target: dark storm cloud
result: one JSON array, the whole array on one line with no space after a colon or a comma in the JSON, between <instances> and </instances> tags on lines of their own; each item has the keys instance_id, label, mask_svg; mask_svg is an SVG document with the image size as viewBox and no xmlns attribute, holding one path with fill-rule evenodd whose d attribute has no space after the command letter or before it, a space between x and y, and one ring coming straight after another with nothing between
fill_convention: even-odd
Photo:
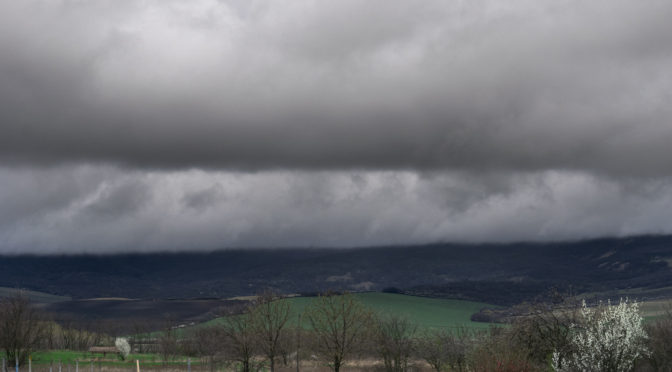
<instances>
[{"instance_id":1,"label":"dark storm cloud","mask_svg":"<svg viewBox=\"0 0 672 372\"><path fill-rule=\"evenodd\" d=\"M190 2L172 1L122 2L35 1L3 2L0 11L0 159L7 164L55 164L69 162L103 162L143 168L300 169L427 169L542 171L550 169L574 170L625 176L655 176L671 174L672 62L671 23L672 5L665 1L519 1L515 2L475 1L377 1L362 3L357 1L237 2L199 0Z\"/></svg>"},{"instance_id":2,"label":"dark storm cloud","mask_svg":"<svg viewBox=\"0 0 672 372\"><path fill-rule=\"evenodd\" d=\"M212 249L226 247L352 246L457 241L557 240L650 233L672 233L672 75L672 4L668 1L504 1L301 0L288 2L234 0L56 1L0 1L0 253L50 253Z\"/></svg>"}]
</instances>

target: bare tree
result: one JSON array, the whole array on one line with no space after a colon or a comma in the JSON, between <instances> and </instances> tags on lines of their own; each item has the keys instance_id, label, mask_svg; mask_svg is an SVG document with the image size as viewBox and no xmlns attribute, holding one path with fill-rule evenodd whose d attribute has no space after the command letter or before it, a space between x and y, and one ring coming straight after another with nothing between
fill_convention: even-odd
<instances>
[{"instance_id":1,"label":"bare tree","mask_svg":"<svg viewBox=\"0 0 672 372\"><path fill-rule=\"evenodd\" d=\"M282 300L280 296L270 291L262 293L258 298L257 302L251 313L253 320L255 331L259 338L259 346L261 350L269 360L271 372L275 372L275 360L281 353L280 346L280 341L285 331L291 312L290 303Z\"/></svg>"},{"instance_id":2,"label":"bare tree","mask_svg":"<svg viewBox=\"0 0 672 372\"><path fill-rule=\"evenodd\" d=\"M209 327L198 328L193 334L191 339L192 339L198 355L206 359L211 371L215 371L218 358L222 351L222 345L224 345L226 341L224 337L224 331L222 326L211 326Z\"/></svg>"},{"instance_id":3,"label":"bare tree","mask_svg":"<svg viewBox=\"0 0 672 372\"><path fill-rule=\"evenodd\" d=\"M409 366L409 361L414 348L413 337L418 328L406 318L394 315L380 318L376 321L375 342L379 353L383 358L386 371L393 372L406 372Z\"/></svg>"},{"instance_id":4,"label":"bare tree","mask_svg":"<svg viewBox=\"0 0 672 372\"><path fill-rule=\"evenodd\" d=\"M467 356L470 344L469 340L471 332L463 328L459 328L453 332L446 330L430 330L425 332L417 341L417 349L418 355L431 365L434 370L439 372L449 367L451 371L466 371Z\"/></svg>"},{"instance_id":5,"label":"bare tree","mask_svg":"<svg viewBox=\"0 0 672 372\"><path fill-rule=\"evenodd\" d=\"M645 359L654 371L672 371L672 304L667 304L665 315L645 325L648 336L647 344L652 353Z\"/></svg>"},{"instance_id":6,"label":"bare tree","mask_svg":"<svg viewBox=\"0 0 672 372\"><path fill-rule=\"evenodd\" d=\"M257 337L251 315L249 314L235 315L226 317L222 326L222 330L226 340L226 347L225 351L229 359L241 363L241 372L250 372L254 370L254 356L257 350Z\"/></svg>"},{"instance_id":7,"label":"bare tree","mask_svg":"<svg viewBox=\"0 0 672 372\"><path fill-rule=\"evenodd\" d=\"M143 353L147 352L147 343L151 337L150 336L150 328L146 323L136 319L132 322L132 326L131 326L133 337L131 340L131 344L134 350L139 353Z\"/></svg>"},{"instance_id":8,"label":"bare tree","mask_svg":"<svg viewBox=\"0 0 672 372\"><path fill-rule=\"evenodd\" d=\"M179 345L173 324L175 323L170 316L166 320L164 332L162 332L158 338L158 351L161 356L164 363L167 361L172 360L179 354Z\"/></svg>"},{"instance_id":9,"label":"bare tree","mask_svg":"<svg viewBox=\"0 0 672 372\"><path fill-rule=\"evenodd\" d=\"M530 359L539 363L545 363L554 351L565 353L570 351L571 324L580 324L580 304L573 300L569 300L559 304L538 303L531 306L529 314L520 317L514 321L511 330L512 341L521 348L528 351Z\"/></svg>"},{"instance_id":10,"label":"bare tree","mask_svg":"<svg viewBox=\"0 0 672 372\"><path fill-rule=\"evenodd\" d=\"M316 352L330 362L331 367L335 372L339 371L345 360L354 351L364 343L364 337L367 333L373 314L350 294L337 295L333 294L325 294L313 301L305 314L316 339L314 347Z\"/></svg>"},{"instance_id":11,"label":"bare tree","mask_svg":"<svg viewBox=\"0 0 672 372\"><path fill-rule=\"evenodd\" d=\"M45 331L45 324L41 313L32 306L28 298L21 295L0 299L0 345L5 352L5 355L10 364L18 363L23 364L32 351L38 344Z\"/></svg>"}]
</instances>

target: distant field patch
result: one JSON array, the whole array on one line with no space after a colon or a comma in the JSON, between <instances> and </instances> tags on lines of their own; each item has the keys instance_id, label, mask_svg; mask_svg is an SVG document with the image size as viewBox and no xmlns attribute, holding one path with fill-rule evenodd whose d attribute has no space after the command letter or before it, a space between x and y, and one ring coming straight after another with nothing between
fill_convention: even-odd
<instances>
[{"instance_id":1,"label":"distant field patch","mask_svg":"<svg viewBox=\"0 0 672 372\"><path fill-rule=\"evenodd\" d=\"M421 329L438 328L454 329L462 327L483 329L488 328L490 324L470 321L471 315L483 308L496 308L497 306L485 303L460 300L439 299L411 296L398 294L370 292L353 294L355 297L365 305L382 315L397 315L406 317ZM283 300L290 303L294 313L293 320L295 324L298 315L304 313L306 309L315 298L311 297L296 297ZM219 324L223 318L219 318L202 325ZM302 321L303 326L307 326L306 322Z\"/></svg>"}]
</instances>

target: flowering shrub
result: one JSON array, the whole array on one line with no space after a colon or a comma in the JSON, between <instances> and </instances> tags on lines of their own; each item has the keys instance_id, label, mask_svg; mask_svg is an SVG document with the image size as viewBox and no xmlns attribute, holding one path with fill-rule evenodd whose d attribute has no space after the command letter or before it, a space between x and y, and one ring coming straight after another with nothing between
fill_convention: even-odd
<instances>
[{"instance_id":1,"label":"flowering shrub","mask_svg":"<svg viewBox=\"0 0 672 372\"><path fill-rule=\"evenodd\" d=\"M126 358L129 354L131 350L131 348L126 338L116 338L115 343L115 345L120 354L120 356L124 361Z\"/></svg>"},{"instance_id":2,"label":"flowering shrub","mask_svg":"<svg viewBox=\"0 0 672 372\"><path fill-rule=\"evenodd\" d=\"M619 305L612 305L609 301L605 307L601 305L596 309L588 308L584 300L581 312L582 325L572 324L572 334L570 338L571 352L563 355L556 351L553 355L553 368L557 371L596 371L623 372L632 370L637 359L648 354L644 342L647 336L642 325L642 318L639 312L639 305L635 302L630 302L626 299L620 301Z\"/></svg>"}]
</instances>

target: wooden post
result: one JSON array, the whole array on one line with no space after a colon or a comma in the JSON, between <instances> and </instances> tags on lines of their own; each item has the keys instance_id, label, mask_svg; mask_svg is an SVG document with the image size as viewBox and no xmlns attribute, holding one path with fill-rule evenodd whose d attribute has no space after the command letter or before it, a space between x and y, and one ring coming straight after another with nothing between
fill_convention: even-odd
<instances>
[{"instance_id":1,"label":"wooden post","mask_svg":"<svg viewBox=\"0 0 672 372\"><path fill-rule=\"evenodd\" d=\"M136 372L140 372L139 361L140 360L136 359Z\"/></svg>"},{"instance_id":2,"label":"wooden post","mask_svg":"<svg viewBox=\"0 0 672 372\"><path fill-rule=\"evenodd\" d=\"M188 368L188 372L191 372L191 360L189 357L187 363Z\"/></svg>"},{"instance_id":3,"label":"wooden post","mask_svg":"<svg viewBox=\"0 0 672 372\"><path fill-rule=\"evenodd\" d=\"M59 359L58 368L58 372L62 372L62 363Z\"/></svg>"},{"instance_id":4,"label":"wooden post","mask_svg":"<svg viewBox=\"0 0 672 372\"><path fill-rule=\"evenodd\" d=\"M28 372L32 372L32 356L29 356Z\"/></svg>"},{"instance_id":5,"label":"wooden post","mask_svg":"<svg viewBox=\"0 0 672 372\"><path fill-rule=\"evenodd\" d=\"M6 360L4 357L2 360L2 372L6 372Z\"/></svg>"},{"instance_id":6,"label":"wooden post","mask_svg":"<svg viewBox=\"0 0 672 372\"><path fill-rule=\"evenodd\" d=\"M75 371L75 372L79 372L78 365L78 360L76 360Z\"/></svg>"}]
</instances>

